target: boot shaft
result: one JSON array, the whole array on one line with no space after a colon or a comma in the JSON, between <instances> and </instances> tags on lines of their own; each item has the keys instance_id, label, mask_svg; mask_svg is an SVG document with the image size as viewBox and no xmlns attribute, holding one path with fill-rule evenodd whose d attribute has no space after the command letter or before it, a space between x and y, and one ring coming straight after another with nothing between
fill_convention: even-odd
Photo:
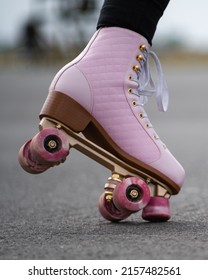
<instances>
[{"instance_id":1,"label":"boot shaft","mask_svg":"<svg viewBox=\"0 0 208 280\"><path fill-rule=\"evenodd\" d=\"M178 186L182 185L184 177L184 171L181 166L170 153L153 128L144 109L144 105L147 101L148 97L155 93L158 98L159 108L167 107L168 100L166 94L164 99L162 98L164 91L163 82L159 82L159 91L155 90L149 91L145 89L149 82L154 87L148 67L148 56L151 52L147 40L135 32L125 29L114 27L109 28L102 28L96 32L84 50L78 57L61 69L54 79L50 87L50 91L58 91L70 96L72 98L92 115L95 120L101 125L105 132L118 147L133 158L153 167L172 179ZM159 73L161 71L160 65L154 56ZM171 170L168 166L172 166Z\"/></svg>"}]
</instances>

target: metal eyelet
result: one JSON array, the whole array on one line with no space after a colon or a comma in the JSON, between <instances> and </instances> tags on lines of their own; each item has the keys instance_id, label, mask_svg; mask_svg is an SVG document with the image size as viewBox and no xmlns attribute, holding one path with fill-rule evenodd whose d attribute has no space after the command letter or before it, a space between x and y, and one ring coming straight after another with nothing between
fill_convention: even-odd
<instances>
[{"instance_id":1,"label":"metal eyelet","mask_svg":"<svg viewBox=\"0 0 208 280\"><path fill-rule=\"evenodd\" d=\"M143 55L137 55L136 57L137 61L141 61L140 62L144 60L144 59Z\"/></svg>"},{"instance_id":2,"label":"metal eyelet","mask_svg":"<svg viewBox=\"0 0 208 280\"><path fill-rule=\"evenodd\" d=\"M130 74L128 77L129 80L132 80L132 76Z\"/></svg>"},{"instance_id":3,"label":"metal eyelet","mask_svg":"<svg viewBox=\"0 0 208 280\"><path fill-rule=\"evenodd\" d=\"M136 101L133 101L132 104L134 107L138 105L137 104Z\"/></svg>"},{"instance_id":4,"label":"metal eyelet","mask_svg":"<svg viewBox=\"0 0 208 280\"><path fill-rule=\"evenodd\" d=\"M147 49L145 44L143 44L139 46L139 49L142 51L146 51Z\"/></svg>"},{"instance_id":5,"label":"metal eyelet","mask_svg":"<svg viewBox=\"0 0 208 280\"><path fill-rule=\"evenodd\" d=\"M139 65L134 65L133 68L133 70L137 72L141 70L140 69Z\"/></svg>"},{"instance_id":6,"label":"metal eyelet","mask_svg":"<svg viewBox=\"0 0 208 280\"><path fill-rule=\"evenodd\" d=\"M128 91L129 94L133 93L132 92L132 88L129 88Z\"/></svg>"},{"instance_id":7,"label":"metal eyelet","mask_svg":"<svg viewBox=\"0 0 208 280\"><path fill-rule=\"evenodd\" d=\"M146 125L146 128L149 128L149 123L146 123L145 127Z\"/></svg>"},{"instance_id":8,"label":"metal eyelet","mask_svg":"<svg viewBox=\"0 0 208 280\"><path fill-rule=\"evenodd\" d=\"M143 118L143 113L140 113L139 116L142 120Z\"/></svg>"}]
</instances>

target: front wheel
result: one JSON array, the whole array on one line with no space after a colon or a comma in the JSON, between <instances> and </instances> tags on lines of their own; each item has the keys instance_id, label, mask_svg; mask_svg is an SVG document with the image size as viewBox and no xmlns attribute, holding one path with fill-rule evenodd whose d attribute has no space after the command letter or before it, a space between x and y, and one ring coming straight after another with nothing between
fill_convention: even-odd
<instances>
[{"instance_id":1,"label":"front wheel","mask_svg":"<svg viewBox=\"0 0 208 280\"><path fill-rule=\"evenodd\" d=\"M118 209L123 210L134 212L136 212L144 208L148 203L150 199L150 191L148 186L145 182L145 181L140 178L136 177L131 177L124 179L121 183L117 185L113 193L113 200L115 204Z\"/></svg>"}]
</instances>

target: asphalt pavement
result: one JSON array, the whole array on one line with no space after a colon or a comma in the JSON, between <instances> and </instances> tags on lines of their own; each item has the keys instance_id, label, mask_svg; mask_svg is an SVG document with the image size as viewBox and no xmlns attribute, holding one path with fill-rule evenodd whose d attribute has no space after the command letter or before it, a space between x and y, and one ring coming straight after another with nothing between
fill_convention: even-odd
<instances>
[{"instance_id":1,"label":"asphalt pavement","mask_svg":"<svg viewBox=\"0 0 208 280\"><path fill-rule=\"evenodd\" d=\"M108 170L80 153L72 150L68 159L65 163L42 174L38 175L28 174L22 170L18 163L17 156L20 146L28 139L38 132L38 114L45 99L51 79L58 70L60 66L15 65L8 67L0 67L0 159L0 259L129 259L208 259L208 157L207 105L208 97L207 63L201 63L196 60L183 63L164 63L164 70L170 90L170 106L167 113L158 113L153 99L148 106L147 111L156 130L171 151L184 167L186 171L186 181L180 193L171 198L171 206L172 216L171 220L165 223L151 223L143 221L140 213L132 215L125 221L118 223L111 223L103 219L98 212L97 201L110 174Z\"/></svg>"}]
</instances>

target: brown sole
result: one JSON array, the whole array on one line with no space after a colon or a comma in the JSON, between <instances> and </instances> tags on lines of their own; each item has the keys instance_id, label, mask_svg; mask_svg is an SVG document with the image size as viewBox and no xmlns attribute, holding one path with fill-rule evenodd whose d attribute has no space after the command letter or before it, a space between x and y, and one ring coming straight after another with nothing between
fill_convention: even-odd
<instances>
[{"instance_id":1,"label":"brown sole","mask_svg":"<svg viewBox=\"0 0 208 280\"><path fill-rule=\"evenodd\" d=\"M76 133L82 132L85 137L92 142L116 157L134 169L139 171L138 174L145 174L146 179L152 178L158 184L165 185L171 194L176 194L180 191L180 187L174 182L166 176L157 170L138 160L129 155L121 149L115 143L104 130L100 124L95 120L93 116L74 100L67 95L60 92L50 92L46 100L40 113L40 119L44 118L48 118L56 121L62 124L67 128L71 130Z\"/></svg>"}]
</instances>

